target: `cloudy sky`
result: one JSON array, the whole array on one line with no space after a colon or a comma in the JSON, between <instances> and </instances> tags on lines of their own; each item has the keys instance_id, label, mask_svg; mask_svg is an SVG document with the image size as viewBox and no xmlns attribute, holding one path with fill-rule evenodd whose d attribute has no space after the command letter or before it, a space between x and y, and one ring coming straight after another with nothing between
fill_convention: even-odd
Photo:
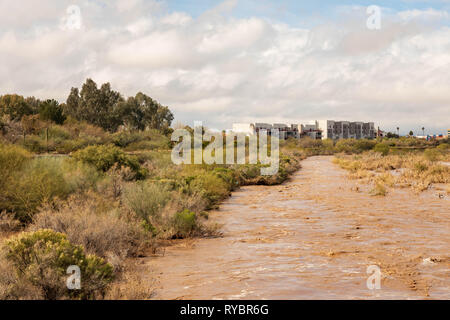
<instances>
[{"instance_id":1,"label":"cloudy sky","mask_svg":"<svg viewBox=\"0 0 450 320\"><path fill-rule=\"evenodd\" d=\"M192 125L194 120L201 120L210 128L230 128L232 123L261 121L293 123L316 119L373 121L383 129L392 130L398 126L403 133L413 131L420 134L423 125L429 133L443 133L450 125L450 0L349 1L237 0L216 1L210 0L68 0L0 0L0 94L15 93L65 101L71 87L80 87L86 78L92 78L98 83L111 82L113 88L129 96L141 90L173 109L177 121ZM367 26L369 5L378 5L381 9L381 29L372 31Z\"/></svg>"}]
</instances>

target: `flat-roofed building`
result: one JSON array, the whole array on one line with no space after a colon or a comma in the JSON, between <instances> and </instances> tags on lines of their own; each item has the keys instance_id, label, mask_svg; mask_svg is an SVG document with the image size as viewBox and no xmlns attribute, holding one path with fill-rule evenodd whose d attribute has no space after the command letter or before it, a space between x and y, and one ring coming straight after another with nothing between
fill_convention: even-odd
<instances>
[{"instance_id":1,"label":"flat-roofed building","mask_svg":"<svg viewBox=\"0 0 450 320\"><path fill-rule=\"evenodd\" d=\"M322 129L322 139L331 139L335 140L342 139L347 139L351 138L356 139L373 139L376 137L376 133L375 126L373 122L364 123L364 122L337 121L331 120L318 120L318 126L321 131Z\"/></svg>"},{"instance_id":2,"label":"flat-roofed building","mask_svg":"<svg viewBox=\"0 0 450 320\"><path fill-rule=\"evenodd\" d=\"M313 139L318 140L322 139L322 131L319 127L319 125L318 121L314 121L313 123L305 124L301 124L300 127L300 138L307 137L309 137Z\"/></svg>"}]
</instances>

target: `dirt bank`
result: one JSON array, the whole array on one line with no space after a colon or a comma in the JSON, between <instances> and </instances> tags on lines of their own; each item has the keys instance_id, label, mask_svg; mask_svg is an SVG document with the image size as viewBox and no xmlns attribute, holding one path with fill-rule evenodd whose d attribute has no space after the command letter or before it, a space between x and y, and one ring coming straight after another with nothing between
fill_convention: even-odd
<instances>
[{"instance_id":1,"label":"dirt bank","mask_svg":"<svg viewBox=\"0 0 450 320\"><path fill-rule=\"evenodd\" d=\"M174 246L167 248L164 257L144 258L142 266L143 271L156 278L155 298L160 299L350 299L405 298L420 299L427 298L450 299L450 200L448 196L441 199L431 190L418 195L408 190L394 190L385 197L372 197L365 192L366 186L357 186L355 181L347 179L346 172L332 163L330 157L312 157L302 162L303 169L297 172L288 183L278 186L259 186L243 187L210 216L213 221L223 224L224 238L204 239L187 242L183 241ZM369 291L366 285L367 275L366 270L369 265L378 265L382 273L381 290Z\"/></svg>"}]
</instances>

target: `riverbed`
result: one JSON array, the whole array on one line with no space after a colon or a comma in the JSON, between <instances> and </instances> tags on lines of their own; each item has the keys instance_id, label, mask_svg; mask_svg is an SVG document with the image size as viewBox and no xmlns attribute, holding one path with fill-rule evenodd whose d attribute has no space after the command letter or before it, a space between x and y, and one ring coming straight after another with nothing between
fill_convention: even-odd
<instances>
[{"instance_id":1,"label":"riverbed","mask_svg":"<svg viewBox=\"0 0 450 320\"><path fill-rule=\"evenodd\" d=\"M450 199L448 195L440 196L433 189L417 195L409 189L392 189L385 197L372 197L368 191L369 186L359 185L357 181L348 179L346 172L332 163L332 157L310 157L302 162L302 168L285 184L278 186L247 186L237 191L215 211L210 213L210 222L222 224L223 237L177 242L166 249L164 255L144 258L142 267L155 282L155 299L439 299L450 299ZM381 271L381 289L370 290L367 285L369 266L374 266Z\"/></svg>"}]
</instances>

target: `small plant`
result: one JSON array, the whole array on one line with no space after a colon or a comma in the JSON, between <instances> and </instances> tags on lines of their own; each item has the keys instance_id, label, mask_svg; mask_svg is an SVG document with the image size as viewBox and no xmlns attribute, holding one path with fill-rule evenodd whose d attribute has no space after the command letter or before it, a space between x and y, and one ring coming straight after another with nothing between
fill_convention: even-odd
<instances>
[{"instance_id":1,"label":"small plant","mask_svg":"<svg viewBox=\"0 0 450 320\"><path fill-rule=\"evenodd\" d=\"M383 183L379 181L377 182L376 183L374 189L371 190L371 195L376 196L386 196L387 192L386 188L383 184Z\"/></svg>"},{"instance_id":2,"label":"small plant","mask_svg":"<svg viewBox=\"0 0 450 320\"><path fill-rule=\"evenodd\" d=\"M125 189L123 195L124 201L131 210L135 212L138 217L148 223L152 224L158 221L161 217L161 211L173 196L167 187L147 181L143 182L128 185Z\"/></svg>"},{"instance_id":3,"label":"small plant","mask_svg":"<svg viewBox=\"0 0 450 320\"><path fill-rule=\"evenodd\" d=\"M69 242L64 234L45 229L34 232L26 232L6 241L4 245L5 257L11 264L16 272L18 282L26 282L37 288L41 292L44 299L79 298L86 299L104 295L106 288L113 278L113 267L96 256L92 255L86 256L82 247L73 245ZM78 266L81 270L82 284L80 290L68 291L66 284L66 269L72 265Z\"/></svg>"},{"instance_id":4,"label":"small plant","mask_svg":"<svg viewBox=\"0 0 450 320\"><path fill-rule=\"evenodd\" d=\"M376 152L380 153L384 156L387 156L389 154L390 148L386 143L380 143L376 144L373 150Z\"/></svg>"},{"instance_id":5,"label":"small plant","mask_svg":"<svg viewBox=\"0 0 450 320\"><path fill-rule=\"evenodd\" d=\"M173 216L173 220L172 224L175 232L175 236L173 237L180 238L184 238L188 237L193 234L197 227L197 218L195 213L186 209L186 210L177 213Z\"/></svg>"}]
</instances>

